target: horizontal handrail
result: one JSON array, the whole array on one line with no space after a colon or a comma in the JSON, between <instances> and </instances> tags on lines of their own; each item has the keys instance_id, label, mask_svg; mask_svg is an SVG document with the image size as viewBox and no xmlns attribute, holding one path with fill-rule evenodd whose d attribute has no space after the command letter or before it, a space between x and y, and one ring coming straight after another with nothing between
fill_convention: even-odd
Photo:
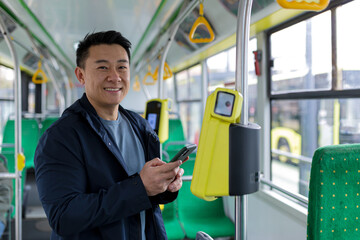
<instances>
[{"instance_id":1,"label":"horizontal handrail","mask_svg":"<svg viewBox=\"0 0 360 240\"><path fill-rule=\"evenodd\" d=\"M295 199L306 205L308 205L308 198L296 193L293 193L282 188L274 184L270 181L266 180L262 178L260 180L261 183L271 187L285 194L286 195ZM189 176L182 176L182 180L185 181L191 181L192 179L192 175L187 175Z\"/></svg>"},{"instance_id":2,"label":"horizontal handrail","mask_svg":"<svg viewBox=\"0 0 360 240\"><path fill-rule=\"evenodd\" d=\"M305 162L311 164L312 162L312 158L307 157L300 155L298 155L287 152L276 149L272 149L271 152L279 155L285 156L287 157L296 159L302 162Z\"/></svg>"},{"instance_id":3,"label":"horizontal handrail","mask_svg":"<svg viewBox=\"0 0 360 240\"><path fill-rule=\"evenodd\" d=\"M14 179L18 176L17 175L16 173L0 173L0 179Z\"/></svg>"},{"instance_id":4,"label":"horizontal handrail","mask_svg":"<svg viewBox=\"0 0 360 240\"><path fill-rule=\"evenodd\" d=\"M261 178L260 181L261 183L271 187L283 193L288 196L297 200L306 205L308 205L308 198L296 193L293 193L284 189L265 179Z\"/></svg>"}]
</instances>

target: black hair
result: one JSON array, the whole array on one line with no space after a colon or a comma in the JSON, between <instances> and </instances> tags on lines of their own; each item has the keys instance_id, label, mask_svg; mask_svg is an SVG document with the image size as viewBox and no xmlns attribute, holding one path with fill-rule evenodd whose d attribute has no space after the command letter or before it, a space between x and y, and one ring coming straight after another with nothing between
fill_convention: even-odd
<instances>
[{"instance_id":1,"label":"black hair","mask_svg":"<svg viewBox=\"0 0 360 240\"><path fill-rule=\"evenodd\" d=\"M93 46L103 44L118 44L122 46L126 51L128 55L130 62L130 53L131 43L127 38L123 37L121 33L116 31L108 31L104 32L98 32L90 34L87 34L82 41L81 40L76 51L76 63L78 67L84 68L85 66L85 62L88 56L90 47Z\"/></svg>"}]
</instances>

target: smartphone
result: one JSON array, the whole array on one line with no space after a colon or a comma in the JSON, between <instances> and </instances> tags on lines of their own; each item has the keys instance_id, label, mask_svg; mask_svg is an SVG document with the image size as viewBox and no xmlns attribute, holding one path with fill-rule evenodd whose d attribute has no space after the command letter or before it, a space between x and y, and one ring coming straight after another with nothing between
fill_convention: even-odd
<instances>
[{"instance_id":1,"label":"smartphone","mask_svg":"<svg viewBox=\"0 0 360 240\"><path fill-rule=\"evenodd\" d=\"M179 160L183 161L198 147L194 144L193 144L186 146L181 149L171 160L170 162L173 162Z\"/></svg>"}]
</instances>

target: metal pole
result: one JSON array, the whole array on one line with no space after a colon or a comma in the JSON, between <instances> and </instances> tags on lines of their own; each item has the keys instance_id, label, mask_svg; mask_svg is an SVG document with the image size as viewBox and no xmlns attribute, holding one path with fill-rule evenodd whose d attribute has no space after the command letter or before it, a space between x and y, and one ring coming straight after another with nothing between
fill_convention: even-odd
<instances>
[{"instance_id":1,"label":"metal pole","mask_svg":"<svg viewBox=\"0 0 360 240\"><path fill-rule=\"evenodd\" d=\"M45 57L43 62L47 73L49 74L50 78L55 90L58 94L59 100L59 115L61 115L64 110L66 105L65 98L62 93L54 75L53 74ZM40 56L42 56L41 52L38 47L35 43L32 36L28 30L26 31L32 43L34 49L36 53ZM68 86L70 89L70 85L68 82ZM44 110L43 107L42 110ZM46 101L41 101L44 102ZM65 83L66 85L66 82Z\"/></svg>"},{"instance_id":2,"label":"metal pole","mask_svg":"<svg viewBox=\"0 0 360 240\"><path fill-rule=\"evenodd\" d=\"M59 95L59 102L60 100L59 107L59 115L61 115L65 109L65 105L66 105L64 96L63 95L60 89L60 87L58 83L57 83L55 79L56 79L51 69L47 63L48 62L44 61L44 66L49 76L52 81L54 87L56 91Z\"/></svg>"},{"instance_id":3,"label":"metal pole","mask_svg":"<svg viewBox=\"0 0 360 240\"><path fill-rule=\"evenodd\" d=\"M16 174L15 183L15 207L16 211L15 220L15 240L22 240L22 206L21 201L22 197L21 186L21 171L18 170L18 163L17 158L20 153L21 147L21 115L22 111L21 104L21 77L19 61L16 53L14 45L10 37L7 33L7 29L5 23L0 15L0 27L4 38L9 48L12 57L14 62L15 82L14 86L15 110L15 176Z\"/></svg>"},{"instance_id":4,"label":"metal pole","mask_svg":"<svg viewBox=\"0 0 360 240\"><path fill-rule=\"evenodd\" d=\"M180 12L178 16L172 24L174 25L172 26L179 26L192 11L199 3L199 1L195 0L191 0L193 1L188 1L188 4L183 11ZM150 53L147 55L151 57L145 57L145 53L142 59L145 60L141 62L139 59L138 63L135 68L135 72L138 73L142 70L147 63L146 59L149 59L151 63L151 61L159 56L159 52L164 51L161 49L155 54ZM153 49L159 49L157 46L160 41L159 41L154 45ZM176 27L171 28L170 26L169 30L166 30L169 32Z\"/></svg>"},{"instance_id":5,"label":"metal pole","mask_svg":"<svg viewBox=\"0 0 360 240\"><path fill-rule=\"evenodd\" d=\"M164 96L163 89L163 80L165 61L169 50L179 26L179 24L178 24L174 26L173 30L170 35L166 44L163 52L161 56L159 69L158 73L159 73L158 77L159 81L158 90L158 96L161 100Z\"/></svg>"},{"instance_id":6,"label":"metal pole","mask_svg":"<svg viewBox=\"0 0 360 240\"><path fill-rule=\"evenodd\" d=\"M235 90L241 92L243 96L243 105L241 117L241 123L244 125L248 125L248 83L247 79L248 75L248 44L249 40L251 9L253 0L243 0L239 1L237 21L236 44L236 63L235 86ZM247 208L247 198L246 194L241 196L235 196L235 223L236 227L235 232L235 240L246 240L247 238L246 226Z\"/></svg>"}]
</instances>

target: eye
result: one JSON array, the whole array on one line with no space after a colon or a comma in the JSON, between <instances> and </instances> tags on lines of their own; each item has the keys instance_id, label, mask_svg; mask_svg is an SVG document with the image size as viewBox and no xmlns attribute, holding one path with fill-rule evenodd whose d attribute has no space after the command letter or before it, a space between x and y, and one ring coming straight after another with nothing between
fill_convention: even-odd
<instances>
[{"instance_id":1,"label":"eye","mask_svg":"<svg viewBox=\"0 0 360 240\"><path fill-rule=\"evenodd\" d=\"M97 68L97 69L104 70L108 69L107 68L106 66L100 66L98 67Z\"/></svg>"},{"instance_id":2,"label":"eye","mask_svg":"<svg viewBox=\"0 0 360 240\"><path fill-rule=\"evenodd\" d=\"M125 66L119 66L119 69L124 70L128 68Z\"/></svg>"}]
</instances>

